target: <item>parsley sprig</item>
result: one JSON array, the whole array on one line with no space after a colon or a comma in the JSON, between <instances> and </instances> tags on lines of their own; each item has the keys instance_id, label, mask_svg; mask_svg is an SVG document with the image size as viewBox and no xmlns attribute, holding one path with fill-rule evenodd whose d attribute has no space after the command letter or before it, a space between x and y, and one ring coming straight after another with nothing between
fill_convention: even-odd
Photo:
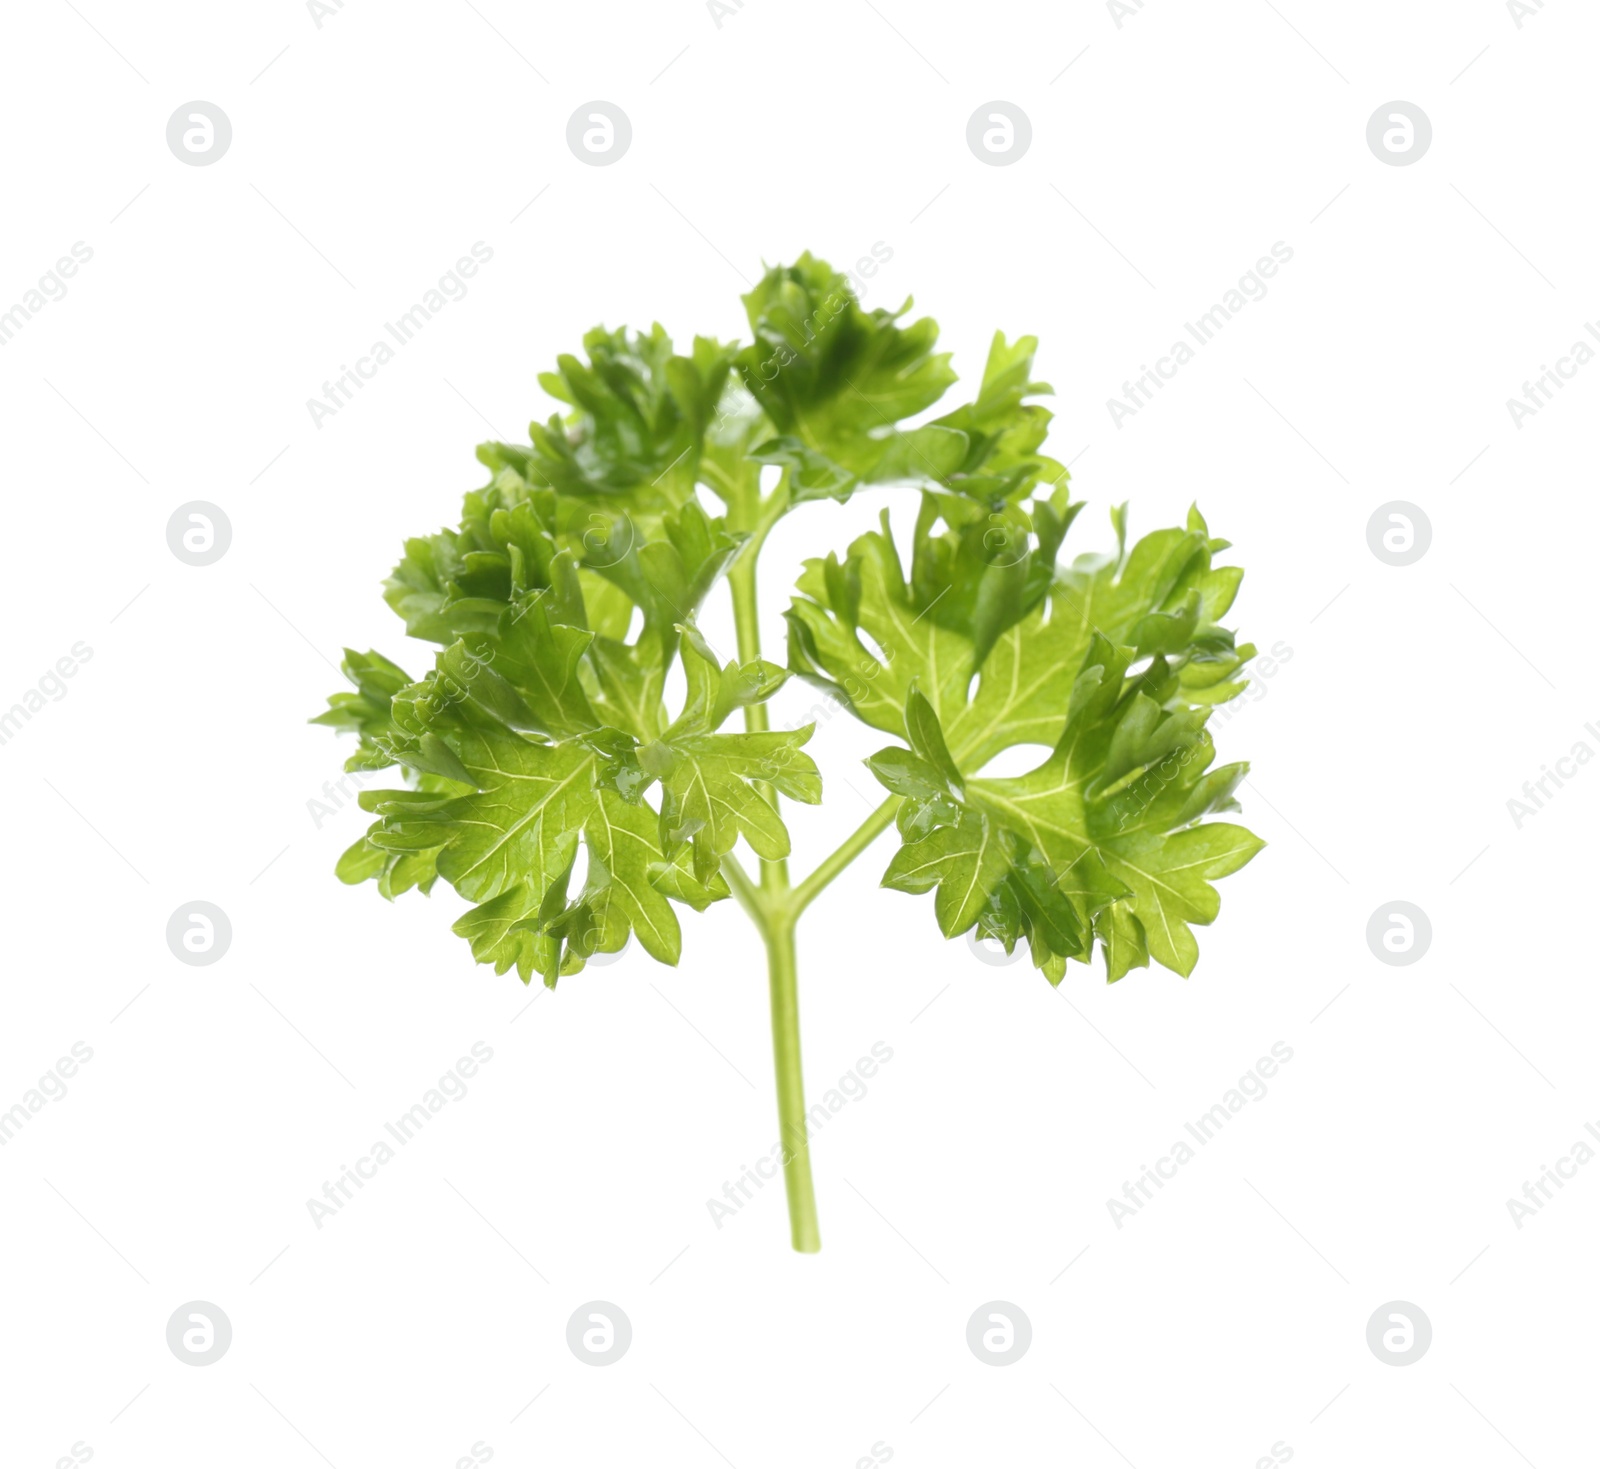
<instances>
[{"instance_id":1,"label":"parsley sprig","mask_svg":"<svg viewBox=\"0 0 1600 1469\"><path fill-rule=\"evenodd\" d=\"M1207 714L1239 693L1252 648L1222 626L1242 577L1199 514L1128 544L1126 506L1112 511L1116 551L1061 560L1076 515L1065 468L1042 452L1051 416L1031 375L1036 340L995 336L975 399L912 427L956 382L932 319L862 307L830 265L809 255L769 271L745 299L752 340L742 344L699 338L681 355L664 332L594 331L539 382L567 411L530 426L528 444L479 446L489 483L466 495L459 526L409 541L384 593L412 637L435 646L433 666L418 679L376 652L345 654L351 684L316 721L357 734L349 770L395 769L395 788L361 792L374 824L337 864L344 882L375 881L386 898L443 880L472 905L454 925L478 961L552 986L635 937L652 958L675 965L683 947L678 912L733 897L753 921L767 949L784 1164L794 1248L818 1249L798 1029L796 923L815 898L891 824L901 838L882 883L905 893L931 893L939 931L1022 946L1051 985L1099 951L1111 981L1151 960L1187 976L1199 957L1193 929L1218 917L1216 880L1242 867L1263 844L1240 825L1206 818L1234 809L1244 764L1216 765ZM866 763L887 794L875 813L809 875L792 882L782 800L820 803L823 780L806 747L813 729L771 730L766 703L790 676L810 680L891 741ZM883 483L901 486L921 507L905 550L882 527L806 564L788 610L785 664L767 661L759 645L757 563L772 526L807 503ZM699 609L724 581L732 598L738 657L723 663L698 629ZM993 758L1017 745L1046 746L1050 755L1020 777L983 775ZM667 676L682 669L682 702L668 708Z\"/></svg>"}]
</instances>

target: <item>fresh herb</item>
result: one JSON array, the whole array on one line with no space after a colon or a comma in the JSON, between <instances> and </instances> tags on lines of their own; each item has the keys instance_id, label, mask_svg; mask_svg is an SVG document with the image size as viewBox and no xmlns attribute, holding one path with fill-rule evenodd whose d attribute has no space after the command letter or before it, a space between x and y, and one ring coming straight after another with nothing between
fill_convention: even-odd
<instances>
[{"instance_id":1,"label":"fresh herb","mask_svg":"<svg viewBox=\"0 0 1600 1469\"><path fill-rule=\"evenodd\" d=\"M409 541L384 595L412 635L440 649L420 681L376 653L345 655L352 684L317 721L358 735L350 770L399 766L403 787L360 794L375 823L337 864L344 882L375 881L385 898L444 880L473 905L454 925L479 961L550 985L630 941L666 965L680 959L679 905L699 911L731 895L750 916L768 951L779 1107L793 1246L819 1248L801 1079L795 929L803 910L892 822L902 839L882 882L905 893L932 893L939 930L1025 948L1051 985L1100 949L1110 981L1151 960L1187 976L1199 956L1193 928L1218 916L1214 881L1242 867L1263 844L1240 826L1201 818L1233 808L1244 764L1215 766L1207 713L1239 693L1252 648L1221 626L1243 573L1212 563L1225 548L1198 514L1128 545L1126 506L1112 511L1116 552L1057 559L1076 514L1064 467L1041 452L1051 414L1029 400L1050 390L1031 378L1035 339L995 336L976 400L909 428L955 381L932 320L861 306L832 267L808 255L769 272L745 300L753 341L740 346L700 337L680 356L664 332L594 331L540 383L570 411L531 426L529 445L481 444L490 483L466 496L460 528ZM892 741L866 762L888 797L828 859L793 882L781 799L818 804L823 781L806 748L813 729L771 730L766 703L791 675L809 680ZM756 571L763 544L777 520L807 503L890 482L920 497L908 565L884 520L845 551L807 561L789 610L786 668L760 656ZM725 661L697 627L698 609L725 579L737 629L737 657ZM995 779L979 772L1017 744L1051 750L1029 774ZM669 710L663 692L671 664L682 668L683 702Z\"/></svg>"}]
</instances>

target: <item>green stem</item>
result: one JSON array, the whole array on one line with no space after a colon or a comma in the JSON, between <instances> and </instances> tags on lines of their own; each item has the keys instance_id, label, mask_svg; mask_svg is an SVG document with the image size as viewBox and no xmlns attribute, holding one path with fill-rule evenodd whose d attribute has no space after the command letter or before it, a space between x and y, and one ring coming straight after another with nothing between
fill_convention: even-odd
<instances>
[{"instance_id":1,"label":"green stem","mask_svg":"<svg viewBox=\"0 0 1600 1469\"><path fill-rule=\"evenodd\" d=\"M793 920L785 917L770 925L767 940L770 1000L782 1154L793 1249L810 1254L821 1249L809 1153L799 1034L796 945Z\"/></svg>"},{"instance_id":2,"label":"green stem","mask_svg":"<svg viewBox=\"0 0 1600 1469\"><path fill-rule=\"evenodd\" d=\"M742 663L760 658L759 608L756 575L757 560L767 535L788 506L788 495L786 482L780 482L766 503L759 507L750 535L729 572L739 658ZM762 860L760 881L763 892L781 897L788 889L787 863L783 858L772 861ZM744 708L746 729L751 732L764 732L770 727L765 704L752 704ZM777 792L766 782L756 782L757 788L776 810L779 804Z\"/></svg>"},{"instance_id":3,"label":"green stem","mask_svg":"<svg viewBox=\"0 0 1600 1469\"><path fill-rule=\"evenodd\" d=\"M733 893L760 933L767 951L772 1032L783 1164L793 1249L809 1253L821 1249L809 1152L799 1030L795 925L802 911L889 825L902 799L892 795L800 884L791 890L786 859L762 860L759 887L730 853L722 867ZM748 519L749 538L728 572L740 662L748 662L760 657L759 610L755 567L765 538L789 505L786 475L764 504L743 503L741 519ZM745 707L746 729L754 733L769 729L765 704ZM758 788L776 811L779 797L769 783L759 781Z\"/></svg>"},{"instance_id":4,"label":"green stem","mask_svg":"<svg viewBox=\"0 0 1600 1469\"><path fill-rule=\"evenodd\" d=\"M821 1249L806 1128L798 1013L797 962L793 919L788 910L789 884L786 859L762 860L759 892L735 861L724 865L731 886L761 933L768 955L770 1005L782 1154L793 1249L809 1253ZM729 573L740 661L748 662L760 657L759 610L755 567L762 543L788 503L787 484L782 481L758 513L749 538ZM745 707L746 729L754 733L768 729L767 708L759 704ZM765 781L757 786L777 810L778 793Z\"/></svg>"},{"instance_id":5,"label":"green stem","mask_svg":"<svg viewBox=\"0 0 1600 1469\"><path fill-rule=\"evenodd\" d=\"M735 856L730 852L722 858L722 871L735 898L756 926L765 943L768 927L767 911L759 891Z\"/></svg>"},{"instance_id":6,"label":"green stem","mask_svg":"<svg viewBox=\"0 0 1600 1469\"><path fill-rule=\"evenodd\" d=\"M795 927L799 914L889 825L902 799L892 795L800 884L791 890L786 859L762 860L759 889L732 854L724 859L723 870L736 898L755 924L767 951L775 1071L784 1173L793 1249L809 1253L821 1249L807 1133L799 1027ZM786 477L752 518L749 538L729 572L740 662L748 662L760 657L759 612L755 564L767 535L789 505ZM766 705L756 704L745 708L746 729L759 733L769 727ZM777 810L778 794L767 782L757 786Z\"/></svg>"},{"instance_id":7,"label":"green stem","mask_svg":"<svg viewBox=\"0 0 1600 1469\"><path fill-rule=\"evenodd\" d=\"M729 572L740 662L748 662L760 657L759 618L755 572L756 563L748 545ZM763 705L749 705L745 710L747 725L754 716L760 715L760 725L765 728L765 709Z\"/></svg>"},{"instance_id":8,"label":"green stem","mask_svg":"<svg viewBox=\"0 0 1600 1469\"><path fill-rule=\"evenodd\" d=\"M788 898L787 911L791 921L797 918L831 881L841 873L892 821L903 797L890 795L849 838L792 890Z\"/></svg>"}]
</instances>

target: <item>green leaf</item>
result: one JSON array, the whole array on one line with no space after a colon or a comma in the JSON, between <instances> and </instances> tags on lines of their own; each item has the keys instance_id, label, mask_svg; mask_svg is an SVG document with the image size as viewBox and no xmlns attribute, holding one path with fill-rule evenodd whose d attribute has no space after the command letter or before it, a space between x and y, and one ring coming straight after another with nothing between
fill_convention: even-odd
<instances>
[{"instance_id":1,"label":"green leaf","mask_svg":"<svg viewBox=\"0 0 1600 1469\"><path fill-rule=\"evenodd\" d=\"M789 834L775 806L757 786L760 782L793 799L813 804L821 800L821 780L814 764L801 750L813 731L811 726L791 731L717 733L720 726L735 708L763 702L782 684L786 672L760 660L719 665L711 648L694 628L684 626L681 656L687 679L684 709L657 741L639 747L640 767L661 781L660 842L662 852L675 857L687 843L692 848L694 877L699 884L708 883L741 834L759 856L773 861L790 854Z\"/></svg>"},{"instance_id":2,"label":"green leaf","mask_svg":"<svg viewBox=\"0 0 1600 1469\"><path fill-rule=\"evenodd\" d=\"M936 402L955 379L946 354L934 353L938 326L928 317L901 328L897 323L911 302L896 312L862 309L844 277L806 252L790 267L774 267L743 300L755 341L739 352L734 362L742 380L780 434L792 434L844 464L870 438Z\"/></svg>"},{"instance_id":3,"label":"green leaf","mask_svg":"<svg viewBox=\"0 0 1600 1469\"><path fill-rule=\"evenodd\" d=\"M659 891L699 912L703 911L713 903L731 895L724 875L719 870L704 884L696 878L691 868L689 851L686 847L673 861L652 865L650 880Z\"/></svg>"},{"instance_id":4,"label":"green leaf","mask_svg":"<svg viewBox=\"0 0 1600 1469\"><path fill-rule=\"evenodd\" d=\"M1093 930L1101 942L1109 980L1113 982L1123 977L1133 968L1148 966L1149 951L1143 926L1131 902L1117 899L1096 913Z\"/></svg>"},{"instance_id":5,"label":"green leaf","mask_svg":"<svg viewBox=\"0 0 1600 1469\"><path fill-rule=\"evenodd\" d=\"M1111 511L1115 551L1059 559L1078 512L1064 466L1043 452L1051 417L1034 370L1037 341L995 332L972 400L936 408L955 378L933 319L861 306L844 275L811 255L768 271L743 300L753 339L742 345L699 336L681 353L663 330L595 329L537 380L559 409L529 427L529 443L478 446L488 482L464 495L456 524L406 541L383 594L411 635L434 647L421 679L375 652L345 654L349 684L314 721L356 737L347 769L396 768L395 789L360 794L375 823L338 861L337 876L392 897L445 880L470 906L454 925L480 962L549 984L630 940L669 964L682 952L675 904L698 910L731 894L724 866L742 841L760 861L791 852L780 799L818 803L822 780L806 748L812 729L769 730L763 708L792 673L818 685L895 742L866 763L896 798L901 846L884 881L899 891L932 893L940 930L1023 944L1051 984L1099 947L1113 980L1152 958L1186 974L1197 957L1193 929L1217 917L1216 881L1249 861L1260 842L1227 821L1246 766L1216 764L1208 711L1239 694L1253 649L1224 626L1243 573L1213 563L1226 548L1194 506L1184 524L1130 541L1126 505ZM752 656L724 662L706 638L700 610L741 556L754 559L779 516L869 485L900 485L919 500L903 558L883 520L840 555L807 559L787 616L787 667ZM1025 775L994 777L989 762L1021 745L1040 751ZM683 702L669 711L666 689L681 666ZM740 647L752 646L748 603L739 605Z\"/></svg>"},{"instance_id":6,"label":"green leaf","mask_svg":"<svg viewBox=\"0 0 1600 1469\"><path fill-rule=\"evenodd\" d=\"M376 770L395 764L392 748L395 731L390 711L394 695L413 681L405 671L375 652L363 654L346 648L340 670L356 688L355 693L341 692L330 696L328 710L308 722L358 733L358 749L344 762L346 771Z\"/></svg>"},{"instance_id":7,"label":"green leaf","mask_svg":"<svg viewBox=\"0 0 1600 1469\"><path fill-rule=\"evenodd\" d=\"M972 928L1011 873L1012 859L1003 829L966 812L957 824L936 828L926 836L900 847L883 878L883 885L910 893L921 893L937 887L935 910L942 934L951 938Z\"/></svg>"},{"instance_id":8,"label":"green leaf","mask_svg":"<svg viewBox=\"0 0 1600 1469\"><path fill-rule=\"evenodd\" d=\"M551 743L522 733L523 711L559 685L547 667L540 689L511 684L489 670L464 665L459 643L440 654L434 675L400 691L391 704L399 758L433 788L362 793L361 804L380 819L339 863L345 881L375 879L396 889L431 881L435 872L476 905L456 926L480 961L554 982L557 973L572 973L588 954L625 943L630 931L661 962L676 963L682 940L669 898L700 908L729 892L712 862L707 870L680 872L659 838L663 817L640 798L651 777L640 764L632 737L614 728ZM684 758L707 764L709 785L717 786L738 747L719 744L757 736L694 736ZM736 669L725 672L733 702L774 686L771 675ZM585 889L570 903L565 893L581 847L588 856ZM743 767L781 776L782 760L748 751ZM542 650L544 659L564 668L553 643ZM627 769L636 772L637 785L624 795ZM782 777L791 790L805 783L794 773ZM671 811L674 796L663 792L663 809Z\"/></svg>"},{"instance_id":9,"label":"green leaf","mask_svg":"<svg viewBox=\"0 0 1600 1469\"><path fill-rule=\"evenodd\" d=\"M1249 655L1210 614L1230 606L1240 578L1237 568L1213 568L1206 529L1158 531L1114 557L1082 557L1068 569L1053 565L1062 511L1016 507L1028 528L1016 559L1028 563L1042 546L1053 560L1050 580L984 620L969 614L960 628L943 608L981 608L987 564L964 554L972 512L928 498L914 539L912 575L905 576L887 529L859 539L844 564L809 562L791 613L791 647L798 671L837 690L865 721L904 736L911 749L881 751L867 763L884 786L905 801L896 818L905 844L884 881L909 892L937 888L936 915L945 934L975 928L1008 944L1027 938L1036 963L1055 981L1065 958L1088 960L1091 936L1099 938L1111 979L1150 958L1187 975L1198 957L1192 926L1214 921L1220 904L1212 882L1244 865L1262 844L1241 827L1199 819L1230 808L1245 766L1211 768L1216 754L1206 727L1213 691L1226 698L1226 679ZM1017 745L1044 745L1050 753L1025 775L997 780L980 773L994 756Z\"/></svg>"},{"instance_id":10,"label":"green leaf","mask_svg":"<svg viewBox=\"0 0 1600 1469\"><path fill-rule=\"evenodd\" d=\"M1037 339L1027 335L1010 344L999 330L993 338L978 397L973 403L935 421L937 425L961 432L969 444L961 465L942 480L950 487L986 503L1015 500L1042 481L1062 486L1068 477L1064 466L1038 452L1047 434L1052 415L1044 407L1024 403L1025 398L1053 391L1046 383L1031 381Z\"/></svg>"},{"instance_id":11,"label":"green leaf","mask_svg":"<svg viewBox=\"0 0 1600 1469\"><path fill-rule=\"evenodd\" d=\"M578 745L544 745L486 727L473 728L461 722L448 741L476 788L469 793L432 802L390 801L375 806L382 820L369 836L374 845L387 850L438 849L438 871L463 897L482 902L526 881L542 896L555 876L571 865L579 834L595 804L594 756Z\"/></svg>"},{"instance_id":12,"label":"green leaf","mask_svg":"<svg viewBox=\"0 0 1600 1469\"><path fill-rule=\"evenodd\" d=\"M480 963L491 964L499 975L514 967L525 984L534 973L547 974L557 964L559 942L528 923L539 911L542 895L530 885L519 884L468 911L452 925L453 932L468 940L474 958Z\"/></svg>"},{"instance_id":13,"label":"green leaf","mask_svg":"<svg viewBox=\"0 0 1600 1469\"><path fill-rule=\"evenodd\" d=\"M703 436L727 380L732 351L708 339L696 339L693 357L674 356L670 339L658 323L648 334L596 328L584 337L587 364L571 354L559 357L556 372L539 375L544 390L573 409L567 419L531 424L532 452L525 451L524 471L531 480L572 498L618 501L646 519L682 505L693 490Z\"/></svg>"},{"instance_id":14,"label":"green leaf","mask_svg":"<svg viewBox=\"0 0 1600 1469\"><path fill-rule=\"evenodd\" d=\"M865 763L881 783L894 794L911 798L915 801L926 801L949 794L949 783L942 771L917 755L897 747L889 747L866 759Z\"/></svg>"},{"instance_id":15,"label":"green leaf","mask_svg":"<svg viewBox=\"0 0 1600 1469\"><path fill-rule=\"evenodd\" d=\"M947 747L938 717L932 706L916 687L909 691L905 715L906 736L912 748L925 764L937 772L949 787L958 792L964 779Z\"/></svg>"},{"instance_id":16,"label":"green leaf","mask_svg":"<svg viewBox=\"0 0 1600 1469\"><path fill-rule=\"evenodd\" d=\"M592 866L599 865L599 874L591 872L591 883L599 875L611 901L621 909L646 951L663 964L676 964L681 952L681 929L666 897L651 883L651 871L662 863L662 854L657 844L655 825L647 808L625 802L611 790L601 789L591 807L584 829Z\"/></svg>"}]
</instances>

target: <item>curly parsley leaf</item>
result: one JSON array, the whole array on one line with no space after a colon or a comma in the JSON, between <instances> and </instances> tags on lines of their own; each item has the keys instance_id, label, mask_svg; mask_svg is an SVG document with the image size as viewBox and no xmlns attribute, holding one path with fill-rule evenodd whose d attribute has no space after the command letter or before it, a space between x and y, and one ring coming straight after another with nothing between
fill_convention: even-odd
<instances>
[{"instance_id":1,"label":"curly parsley leaf","mask_svg":"<svg viewBox=\"0 0 1600 1469\"><path fill-rule=\"evenodd\" d=\"M391 600L414 633L444 643L431 673L417 682L379 655L348 655L345 666L357 692L334 696L319 722L358 732L360 769L399 764L415 781L412 789L364 792L360 804L380 818L338 866L345 882L376 880L385 897L444 879L475 906L455 925L480 961L552 982L594 953L615 951L632 935L660 962L676 963L682 936L669 899L699 909L730 894L719 863L742 835L760 857L787 855L788 830L756 781L801 800L820 801L820 776L800 749L811 732L721 733L731 714L769 700L788 674L766 661L721 664L692 623L672 620L696 606L739 543L691 501L662 518L660 539L630 548L629 556L595 568L563 536L546 500L502 474L489 489L468 496L462 528L410 545L391 585ZM587 627L590 601L615 586L640 613L641 629L632 642ZM662 703L667 660L680 657L687 678L684 705L670 720ZM586 872L578 891L568 894L581 850Z\"/></svg>"},{"instance_id":2,"label":"curly parsley leaf","mask_svg":"<svg viewBox=\"0 0 1600 1469\"><path fill-rule=\"evenodd\" d=\"M530 427L530 443L479 446L490 482L465 496L458 525L408 541L384 592L409 634L435 646L433 669L419 681L376 652L345 654L351 684L315 721L357 735L349 770L397 768L405 787L361 795L376 823L339 861L338 876L393 896L444 879L474 906L455 925L480 961L550 982L637 935L649 953L673 963L682 945L673 904L699 909L730 895L722 866L740 842L768 862L791 851L777 798L819 802L822 780L804 748L812 730L724 729L728 719L760 709L791 672L826 687L865 722L903 741L868 762L897 797L901 844L884 882L907 892L932 892L940 930L1024 941L1052 981L1099 944L1113 979L1152 958L1187 974L1196 960L1192 928L1217 916L1216 879L1244 864L1260 844L1241 828L1202 818L1231 808L1243 765L1215 767L1206 711L1237 694L1251 650L1220 626L1240 582L1199 516L1128 545L1125 508L1113 512L1117 552L1061 564L1058 552L1080 508L1067 497L1065 468L1042 451L1051 418L1033 371L1036 339L995 333L974 400L915 425L955 381L932 319L862 306L827 262L808 256L768 271L744 301L754 340L742 346L701 336L681 355L658 324L645 333L597 328L539 381L564 410ZM768 514L882 482L907 485L921 501L906 565L887 526L807 564L788 614L788 664L721 661L696 627L698 611ZM1049 756L1022 777L985 776L993 757L1017 745L1045 746ZM674 663L684 672L684 703L673 714L663 698ZM780 489L762 499L761 470L781 466Z\"/></svg>"},{"instance_id":3,"label":"curly parsley leaf","mask_svg":"<svg viewBox=\"0 0 1600 1469\"><path fill-rule=\"evenodd\" d=\"M886 526L857 540L846 559L809 562L790 614L792 664L847 703L864 721L907 740L868 761L881 784L904 799L898 818L905 843L885 875L886 885L915 893L936 890L935 915L947 937L974 929L1011 947L1025 937L1035 962L1057 983L1069 958L1087 962L1096 936L1113 980L1151 957L1182 975L1191 972L1199 951L1190 926L1214 921L1220 904L1212 882L1244 865L1262 844L1243 828L1200 818L1230 808L1244 764L1211 769L1216 754L1205 725L1210 706L1242 687L1235 678L1254 651L1219 625L1238 589L1239 570L1211 564L1219 547L1195 511L1187 528L1156 532L1114 557L1082 557L1069 568L1053 567L1061 532L1076 510L1060 493L975 520L963 509L945 519L931 496L918 523L908 578ZM1016 745L1048 745L1050 756L1024 776L996 780L980 773L997 754ZM991 531L987 547L972 534L978 525Z\"/></svg>"}]
</instances>

